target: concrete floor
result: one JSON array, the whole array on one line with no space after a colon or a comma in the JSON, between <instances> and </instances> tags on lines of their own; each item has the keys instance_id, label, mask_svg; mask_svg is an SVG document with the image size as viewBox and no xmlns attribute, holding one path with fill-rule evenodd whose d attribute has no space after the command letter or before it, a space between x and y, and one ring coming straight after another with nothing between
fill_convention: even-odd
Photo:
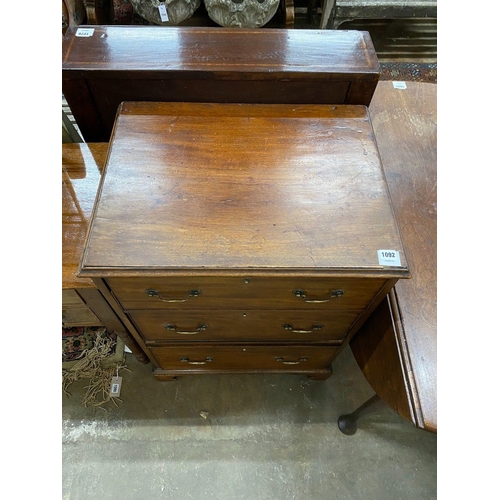
<instances>
[{"instance_id":1,"label":"concrete floor","mask_svg":"<svg viewBox=\"0 0 500 500\"><path fill-rule=\"evenodd\" d=\"M153 378L151 365L142 365L130 354L125 355L129 372L123 371L122 402L119 408L107 405L108 412L81 406L85 380L70 386L71 398L63 395L62 410L62 499L68 500L101 499L140 500L144 499L291 500L363 499L374 500L437 499L437 436L415 428L387 407L359 420L357 434L345 437L339 430L336 422L339 415L352 411L374 394L358 367L348 347L333 364L333 375L327 381L312 381L293 375L236 375L186 377L174 382L158 382Z\"/></svg>"}]
</instances>

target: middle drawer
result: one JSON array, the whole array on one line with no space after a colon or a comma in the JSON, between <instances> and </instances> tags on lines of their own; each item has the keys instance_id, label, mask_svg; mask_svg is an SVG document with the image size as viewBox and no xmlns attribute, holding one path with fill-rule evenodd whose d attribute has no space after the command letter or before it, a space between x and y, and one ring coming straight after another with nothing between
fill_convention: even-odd
<instances>
[{"instance_id":1,"label":"middle drawer","mask_svg":"<svg viewBox=\"0 0 500 500\"><path fill-rule=\"evenodd\" d=\"M202 341L226 340L239 341L263 340L286 341L341 341L351 325L361 313L360 311L342 311L266 310L132 310L127 312L147 342L153 343L176 340L181 341L191 340Z\"/></svg>"}]
</instances>

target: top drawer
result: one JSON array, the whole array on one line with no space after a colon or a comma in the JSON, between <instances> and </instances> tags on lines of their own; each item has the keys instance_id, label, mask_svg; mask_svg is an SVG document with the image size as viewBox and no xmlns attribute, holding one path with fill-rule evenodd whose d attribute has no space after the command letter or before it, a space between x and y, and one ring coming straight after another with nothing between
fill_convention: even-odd
<instances>
[{"instance_id":1,"label":"top drawer","mask_svg":"<svg viewBox=\"0 0 500 500\"><path fill-rule=\"evenodd\" d=\"M252 277L194 277L108 278L106 282L124 310L137 309L175 309L194 308L198 309L211 308L227 309L238 308L279 309L327 309L360 310L366 308L385 284L385 279L328 278Z\"/></svg>"}]
</instances>

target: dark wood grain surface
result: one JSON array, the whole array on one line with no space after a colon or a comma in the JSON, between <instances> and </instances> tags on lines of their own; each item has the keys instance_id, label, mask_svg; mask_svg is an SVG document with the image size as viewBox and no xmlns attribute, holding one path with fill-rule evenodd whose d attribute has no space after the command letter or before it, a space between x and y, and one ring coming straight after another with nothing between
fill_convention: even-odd
<instances>
[{"instance_id":1,"label":"dark wood grain surface","mask_svg":"<svg viewBox=\"0 0 500 500\"><path fill-rule=\"evenodd\" d=\"M75 37L78 27L69 27L64 38L62 58L63 70L77 72L84 75L89 65L100 71L129 71L134 72L147 70L154 71L219 71L227 73L227 78L237 78L237 73L252 74L271 79L297 72L314 74L315 79L318 72L325 78L331 73L356 71L378 74L379 66L368 31L334 31L269 29L195 28L172 27L165 29L143 26L92 26L95 30L92 37ZM262 71L270 73L265 76Z\"/></svg>"},{"instance_id":2,"label":"dark wood grain surface","mask_svg":"<svg viewBox=\"0 0 500 500\"><path fill-rule=\"evenodd\" d=\"M383 165L412 276L411 280L398 282L393 293L379 307L379 311L363 327L351 342L351 347L365 375L382 399L419 427L437 432L437 144L436 137L437 115L437 85L406 81L407 89L395 89L392 82L379 82L370 110Z\"/></svg>"},{"instance_id":3,"label":"dark wood grain surface","mask_svg":"<svg viewBox=\"0 0 500 500\"><path fill-rule=\"evenodd\" d=\"M357 276L399 278L409 276L404 252L392 211L367 110L362 106L223 105L172 103L123 103L116 123L104 178L100 189L82 262L82 275L102 277L103 271L122 276L128 271L153 272L218 270L232 272L236 270L306 271L355 272ZM386 267L379 264L378 249L392 249L401 253L401 267Z\"/></svg>"},{"instance_id":4,"label":"dark wood grain surface","mask_svg":"<svg viewBox=\"0 0 500 500\"><path fill-rule=\"evenodd\" d=\"M330 370L329 364L339 349L332 347L304 345L299 346L283 345L247 345L191 344L190 345L153 347L151 349L161 366L174 372L189 369L204 372L211 372L219 370L225 372L248 372L252 370L257 370L269 372L276 371L290 371L292 366L296 373L310 373L316 370L326 372Z\"/></svg>"},{"instance_id":5,"label":"dark wood grain surface","mask_svg":"<svg viewBox=\"0 0 500 500\"><path fill-rule=\"evenodd\" d=\"M361 310L369 306L377 292L384 286L386 278L359 279L361 277L339 278L324 273L307 276L302 273L292 277L280 275L276 279L269 281L268 276L269 272L262 271L256 276L254 269L241 269L242 277L237 270L233 270L230 277L217 275L210 271L208 276L201 273L202 269L194 269L188 274L189 269L179 276L169 275L168 268L161 273L169 277L158 277L151 273L142 272L149 277L107 277L108 284L124 309L178 309L189 308L208 309L216 307L222 303L232 308L256 307L274 309L296 309L321 310L328 301L328 309L341 310ZM340 299L320 301L336 290L344 291ZM304 290L305 299L320 299L319 303L306 301L292 293L293 290ZM199 295L183 302L177 300L186 298L192 289L200 291ZM149 296L144 292L149 289L158 291L158 296ZM265 304L261 304L263 296L267 297ZM109 273L119 274L111 269ZM175 302L167 302L173 298Z\"/></svg>"},{"instance_id":6,"label":"dark wood grain surface","mask_svg":"<svg viewBox=\"0 0 500 500\"><path fill-rule=\"evenodd\" d=\"M215 309L205 310L192 309L188 310L142 310L128 311L131 318L143 334L147 341L185 342L186 340L207 341L213 342L223 340L242 341L311 342L309 341L340 344L347 330L359 315L359 311L334 312L330 311L276 310L255 310L247 308L242 310L229 309L223 311Z\"/></svg>"},{"instance_id":7,"label":"dark wood grain surface","mask_svg":"<svg viewBox=\"0 0 500 500\"><path fill-rule=\"evenodd\" d=\"M158 101L264 103L298 103L369 104L380 75L380 66L368 32L354 31L252 29L172 27L165 29L143 26L92 26L94 33L89 37L77 37L78 27L69 27L63 39L62 56L63 92L86 142L109 141L118 106L124 101Z\"/></svg>"}]
</instances>

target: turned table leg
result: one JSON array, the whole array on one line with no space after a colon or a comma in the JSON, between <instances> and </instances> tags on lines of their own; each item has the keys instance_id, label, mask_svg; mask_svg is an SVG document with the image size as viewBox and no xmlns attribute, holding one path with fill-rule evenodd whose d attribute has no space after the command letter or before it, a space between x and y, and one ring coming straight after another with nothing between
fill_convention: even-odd
<instances>
[{"instance_id":1,"label":"turned table leg","mask_svg":"<svg viewBox=\"0 0 500 500\"><path fill-rule=\"evenodd\" d=\"M356 433L357 429L356 422L361 416L369 414L374 412L378 409L385 404L376 393L374 396L373 396L353 412L349 414L341 415L338 420L338 425L341 432L347 435L352 435Z\"/></svg>"}]
</instances>

